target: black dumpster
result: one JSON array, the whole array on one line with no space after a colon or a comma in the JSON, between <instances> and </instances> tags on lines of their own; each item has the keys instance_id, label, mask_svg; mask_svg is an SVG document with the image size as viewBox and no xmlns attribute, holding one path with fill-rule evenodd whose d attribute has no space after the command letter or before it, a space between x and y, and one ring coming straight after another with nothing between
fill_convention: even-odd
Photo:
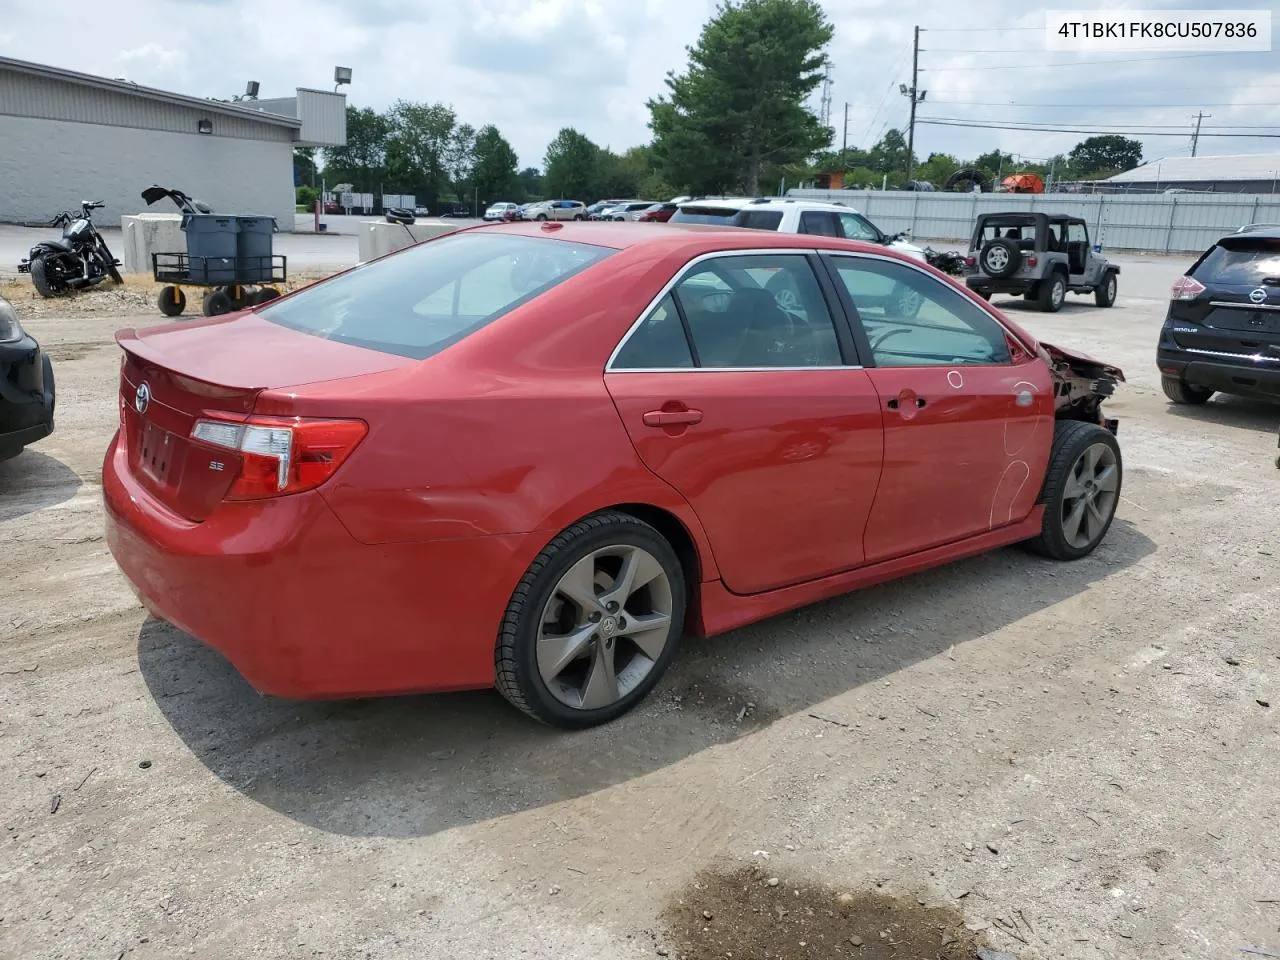
<instances>
[{"instance_id":1,"label":"black dumpster","mask_svg":"<svg viewBox=\"0 0 1280 960\"><path fill-rule=\"evenodd\" d=\"M277 229L275 218L263 216L238 216L237 251L239 261L239 280L250 283L272 280L273 275L273 236Z\"/></svg>"},{"instance_id":2,"label":"black dumpster","mask_svg":"<svg viewBox=\"0 0 1280 960\"><path fill-rule=\"evenodd\" d=\"M184 214L181 227L186 237L188 258L190 266L190 282L201 284L235 283L237 274L238 238L240 226L236 217L211 214Z\"/></svg>"}]
</instances>

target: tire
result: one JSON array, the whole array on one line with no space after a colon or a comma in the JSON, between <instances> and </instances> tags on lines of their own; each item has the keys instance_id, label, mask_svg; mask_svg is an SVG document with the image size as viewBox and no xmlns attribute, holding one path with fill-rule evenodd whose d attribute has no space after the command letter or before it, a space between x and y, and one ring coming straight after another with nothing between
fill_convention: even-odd
<instances>
[{"instance_id":1,"label":"tire","mask_svg":"<svg viewBox=\"0 0 1280 960\"><path fill-rule=\"evenodd\" d=\"M1045 507L1041 533L1026 544L1033 551L1056 560L1078 560L1093 552L1109 530L1119 501L1123 477L1123 463L1119 443L1111 432L1096 424L1079 421L1058 421L1056 425L1041 501ZM1097 486L1088 487L1090 480Z\"/></svg>"},{"instance_id":2,"label":"tire","mask_svg":"<svg viewBox=\"0 0 1280 960\"><path fill-rule=\"evenodd\" d=\"M585 215L578 214L580 215L575 215L573 219L576 221L582 221L586 219Z\"/></svg>"},{"instance_id":3,"label":"tire","mask_svg":"<svg viewBox=\"0 0 1280 960\"><path fill-rule=\"evenodd\" d=\"M259 305L264 304L279 297L280 295L279 291L271 287L263 287L257 292L252 301L253 305Z\"/></svg>"},{"instance_id":4,"label":"tire","mask_svg":"<svg viewBox=\"0 0 1280 960\"><path fill-rule=\"evenodd\" d=\"M162 314L167 317L175 317L181 315L186 305L186 296L180 288L170 285L162 288L157 298L157 304Z\"/></svg>"},{"instance_id":5,"label":"tire","mask_svg":"<svg viewBox=\"0 0 1280 960\"><path fill-rule=\"evenodd\" d=\"M545 221L549 218L544 214L538 214L535 219L538 221Z\"/></svg>"},{"instance_id":6,"label":"tire","mask_svg":"<svg viewBox=\"0 0 1280 960\"><path fill-rule=\"evenodd\" d=\"M1023 259L1021 249L1011 241L1001 238L989 240L982 248L978 258L978 265L988 276L998 280L1010 277L1020 268Z\"/></svg>"},{"instance_id":7,"label":"tire","mask_svg":"<svg viewBox=\"0 0 1280 960\"><path fill-rule=\"evenodd\" d=\"M913 319L918 315L923 302L923 297L919 292L900 284L894 289L892 304L893 316L908 320Z\"/></svg>"},{"instance_id":8,"label":"tire","mask_svg":"<svg viewBox=\"0 0 1280 960\"><path fill-rule=\"evenodd\" d=\"M232 312L232 301L222 290L216 290L204 296L202 304L202 311L205 316L219 316Z\"/></svg>"},{"instance_id":9,"label":"tire","mask_svg":"<svg viewBox=\"0 0 1280 960\"><path fill-rule=\"evenodd\" d=\"M104 242L99 240L99 251L102 266L112 282L118 285L123 283L123 279L114 262L115 259Z\"/></svg>"},{"instance_id":10,"label":"tire","mask_svg":"<svg viewBox=\"0 0 1280 960\"><path fill-rule=\"evenodd\" d=\"M993 295L991 291L976 290L975 293L985 301L990 302L992 295Z\"/></svg>"},{"instance_id":11,"label":"tire","mask_svg":"<svg viewBox=\"0 0 1280 960\"><path fill-rule=\"evenodd\" d=\"M65 288L57 285L49 279L47 266L43 257L37 257L30 262L30 275L34 287L41 297L48 299L58 297L65 293Z\"/></svg>"},{"instance_id":12,"label":"tire","mask_svg":"<svg viewBox=\"0 0 1280 960\"><path fill-rule=\"evenodd\" d=\"M686 584L681 564L671 545L655 528L629 515L608 510L582 519L555 537L534 560L514 591L501 624L495 651L495 687L513 706L542 723L569 729L581 729L607 722L630 710L657 684L670 662L682 634L686 604ZM578 584L586 584L593 597L608 597L607 589L600 594L599 578L613 575L602 568L627 555L653 576L617 608L597 608L588 616L587 605L566 598L582 590L565 590L562 585L573 581L571 570L585 571ZM649 615L666 614L666 633L642 632L650 658L633 639L638 606L649 606ZM558 638L582 637L570 655L568 643L561 645L559 662L545 656L540 668L539 652L549 650L540 636ZM611 675L600 667L607 659L613 671L613 685L594 681ZM587 706L588 699L600 699L600 706ZM614 627L631 631L629 635L613 633ZM619 654L628 656L619 671ZM549 614L560 622L547 623ZM548 682L543 672L554 673ZM608 688L608 696L595 696Z\"/></svg>"},{"instance_id":13,"label":"tire","mask_svg":"<svg viewBox=\"0 0 1280 960\"><path fill-rule=\"evenodd\" d=\"M1176 404L1185 405L1203 405L1217 392L1210 388L1196 386L1178 378L1165 375L1161 379L1162 389L1168 399Z\"/></svg>"},{"instance_id":14,"label":"tire","mask_svg":"<svg viewBox=\"0 0 1280 960\"><path fill-rule=\"evenodd\" d=\"M1094 292L1095 303L1097 307L1108 308L1113 306L1116 300L1118 285L1117 274L1110 270L1105 273L1101 284Z\"/></svg>"},{"instance_id":15,"label":"tire","mask_svg":"<svg viewBox=\"0 0 1280 960\"><path fill-rule=\"evenodd\" d=\"M1060 270L1056 270L1040 282L1037 301L1039 309L1044 312L1056 312L1060 310L1065 300L1067 280L1065 275Z\"/></svg>"},{"instance_id":16,"label":"tire","mask_svg":"<svg viewBox=\"0 0 1280 960\"><path fill-rule=\"evenodd\" d=\"M232 311L237 311L253 304L253 296L248 293L243 285L234 284L219 287L218 291L225 295L230 302Z\"/></svg>"}]
</instances>

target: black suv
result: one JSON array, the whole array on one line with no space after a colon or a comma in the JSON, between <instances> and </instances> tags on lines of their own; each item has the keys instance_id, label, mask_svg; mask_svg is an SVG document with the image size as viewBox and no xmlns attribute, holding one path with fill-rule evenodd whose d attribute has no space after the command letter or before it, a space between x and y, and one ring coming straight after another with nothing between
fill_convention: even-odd
<instances>
[{"instance_id":1,"label":"black suv","mask_svg":"<svg viewBox=\"0 0 1280 960\"><path fill-rule=\"evenodd\" d=\"M1266 227L1224 237L1200 257L1173 285L1169 307L1156 355L1165 394L1177 404L1203 404L1216 392L1280 400L1280 227Z\"/></svg>"}]
</instances>

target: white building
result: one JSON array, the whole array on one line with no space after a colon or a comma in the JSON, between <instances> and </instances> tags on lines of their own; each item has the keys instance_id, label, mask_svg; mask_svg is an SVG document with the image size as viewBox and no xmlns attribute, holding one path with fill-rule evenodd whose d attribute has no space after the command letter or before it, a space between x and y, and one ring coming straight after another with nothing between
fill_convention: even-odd
<instances>
[{"instance_id":1,"label":"white building","mask_svg":"<svg viewBox=\"0 0 1280 960\"><path fill-rule=\"evenodd\" d=\"M275 216L282 230L293 229L294 201L293 150L299 146L336 146L346 144L345 95L301 88L293 98L231 103L199 98L13 59L0 57L0 222L40 222L87 199L107 203L97 215L104 226L118 226L120 217L148 210L140 191L154 184L177 188L208 203L217 213ZM157 212L177 212L167 200L153 207Z\"/></svg>"}]
</instances>

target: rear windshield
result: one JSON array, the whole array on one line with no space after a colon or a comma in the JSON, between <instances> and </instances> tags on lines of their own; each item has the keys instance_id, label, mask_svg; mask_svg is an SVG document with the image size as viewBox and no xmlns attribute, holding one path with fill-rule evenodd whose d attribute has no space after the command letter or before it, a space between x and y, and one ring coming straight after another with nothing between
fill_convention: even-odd
<instances>
[{"instance_id":1,"label":"rear windshield","mask_svg":"<svg viewBox=\"0 0 1280 960\"><path fill-rule=\"evenodd\" d=\"M686 223L724 225L732 225L739 211L733 208L705 206L686 206L679 207L668 221L674 223Z\"/></svg>"},{"instance_id":2,"label":"rear windshield","mask_svg":"<svg viewBox=\"0 0 1280 960\"><path fill-rule=\"evenodd\" d=\"M737 215L732 222L733 225L753 229L772 230L776 231L781 223L783 215L781 211L744 210Z\"/></svg>"},{"instance_id":3,"label":"rear windshield","mask_svg":"<svg viewBox=\"0 0 1280 960\"><path fill-rule=\"evenodd\" d=\"M1223 240L1209 252L1194 271L1194 276L1204 282L1221 284L1257 286L1267 281L1280 286L1280 238L1250 237L1246 235Z\"/></svg>"},{"instance_id":4,"label":"rear windshield","mask_svg":"<svg viewBox=\"0 0 1280 960\"><path fill-rule=\"evenodd\" d=\"M616 251L612 248L550 239L470 232L425 243L359 267L256 310L263 318L298 331L358 346L417 359L430 357L515 308L531 300Z\"/></svg>"}]
</instances>

